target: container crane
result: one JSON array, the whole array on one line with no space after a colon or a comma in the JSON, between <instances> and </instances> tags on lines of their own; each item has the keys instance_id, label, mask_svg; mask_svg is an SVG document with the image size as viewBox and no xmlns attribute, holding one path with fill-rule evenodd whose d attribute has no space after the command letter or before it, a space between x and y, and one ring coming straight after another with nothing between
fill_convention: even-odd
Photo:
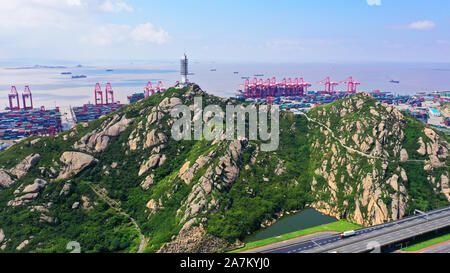
<instances>
[{"instance_id":1,"label":"container crane","mask_svg":"<svg viewBox=\"0 0 450 273\"><path fill-rule=\"evenodd\" d=\"M339 85L339 83L332 82L329 76L324 80L317 83L320 84L325 85L325 89L324 92L329 94L334 93L334 90L337 85Z\"/></svg>"},{"instance_id":2,"label":"container crane","mask_svg":"<svg viewBox=\"0 0 450 273\"><path fill-rule=\"evenodd\" d=\"M167 90L165 89L164 89L162 81L159 81L157 86L156 88L156 92L164 92Z\"/></svg>"},{"instance_id":3,"label":"container crane","mask_svg":"<svg viewBox=\"0 0 450 273\"><path fill-rule=\"evenodd\" d=\"M145 90L145 96L147 99L150 95L150 92L152 96L155 92L155 89L153 87L151 82L148 82L146 87Z\"/></svg>"},{"instance_id":4,"label":"container crane","mask_svg":"<svg viewBox=\"0 0 450 273\"><path fill-rule=\"evenodd\" d=\"M97 83L95 89L95 105L103 105L103 93L101 87L99 83Z\"/></svg>"},{"instance_id":5,"label":"container crane","mask_svg":"<svg viewBox=\"0 0 450 273\"><path fill-rule=\"evenodd\" d=\"M361 84L362 83L357 82L353 77L350 77L344 81L342 81L339 83L346 84L348 88L347 89L347 93L349 94L353 94L357 92L357 86Z\"/></svg>"},{"instance_id":6,"label":"container crane","mask_svg":"<svg viewBox=\"0 0 450 273\"><path fill-rule=\"evenodd\" d=\"M23 109L26 110L32 110L33 108L33 104L32 95L29 86L25 86L25 89L23 95L22 93L23 105ZM27 100L29 101L29 105L27 105Z\"/></svg>"},{"instance_id":7,"label":"container crane","mask_svg":"<svg viewBox=\"0 0 450 273\"><path fill-rule=\"evenodd\" d=\"M8 94L9 99L10 109L11 111L15 111L20 110L19 94L18 96L18 94L15 86L12 86L11 89L9 96ZM16 104L14 106L14 100L16 100Z\"/></svg>"},{"instance_id":8,"label":"container crane","mask_svg":"<svg viewBox=\"0 0 450 273\"><path fill-rule=\"evenodd\" d=\"M105 91L106 97L106 105L110 105L114 104L114 92L110 83L107 83Z\"/></svg>"}]
</instances>

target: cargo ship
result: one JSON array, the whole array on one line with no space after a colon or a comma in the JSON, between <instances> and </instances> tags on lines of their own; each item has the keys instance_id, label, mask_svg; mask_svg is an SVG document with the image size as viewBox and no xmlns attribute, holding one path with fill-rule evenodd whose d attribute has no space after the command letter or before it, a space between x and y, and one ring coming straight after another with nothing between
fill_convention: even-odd
<instances>
[{"instance_id":1,"label":"cargo ship","mask_svg":"<svg viewBox=\"0 0 450 273\"><path fill-rule=\"evenodd\" d=\"M130 96L128 96L129 104L134 103L141 100L145 98L145 94L143 93L136 93Z\"/></svg>"},{"instance_id":2,"label":"cargo ship","mask_svg":"<svg viewBox=\"0 0 450 273\"><path fill-rule=\"evenodd\" d=\"M87 76L85 75L75 75L71 77L73 78L71 79L76 79L87 78Z\"/></svg>"}]
</instances>

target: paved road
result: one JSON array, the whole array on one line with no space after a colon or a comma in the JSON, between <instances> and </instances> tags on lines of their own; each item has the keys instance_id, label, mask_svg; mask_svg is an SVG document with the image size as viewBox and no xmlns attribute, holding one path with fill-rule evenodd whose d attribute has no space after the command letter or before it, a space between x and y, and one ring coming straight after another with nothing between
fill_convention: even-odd
<instances>
[{"instance_id":1,"label":"paved road","mask_svg":"<svg viewBox=\"0 0 450 273\"><path fill-rule=\"evenodd\" d=\"M325 238L329 238L331 236L335 236L339 233L335 232L320 232L322 233L317 233L300 237L276 243L258 248L245 251L241 252L244 253L270 253L275 250L279 249L283 249L287 247L304 243L310 242L316 240L320 240Z\"/></svg>"},{"instance_id":2,"label":"paved road","mask_svg":"<svg viewBox=\"0 0 450 273\"><path fill-rule=\"evenodd\" d=\"M450 253L450 241L445 242L447 243L439 244L439 245L428 248L420 253Z\"/></svg>"},{"instance_id":3,"label":"paved road","mask_svg":"<svg viewBox=\"0 0 450 273\"><path fill-rule=\"evenodd\" d=\"M387 242L392 241L397 241L401 238L407 236L411 237L412 234L417 235L424 231L432 230L439 226L450 226L450 207L445 209L435 210L428 213L428 217L422 216L411 217L398 221L362 229L356 230L356 236L346 239L340 239L340 235L334 235L315 239L274 249L261 249L255 251L261 253L278 253L325 252L332 252L336 251L345 252L359 252L367 249L367 244L373 241Z\"/></svg>"}]
</instances>

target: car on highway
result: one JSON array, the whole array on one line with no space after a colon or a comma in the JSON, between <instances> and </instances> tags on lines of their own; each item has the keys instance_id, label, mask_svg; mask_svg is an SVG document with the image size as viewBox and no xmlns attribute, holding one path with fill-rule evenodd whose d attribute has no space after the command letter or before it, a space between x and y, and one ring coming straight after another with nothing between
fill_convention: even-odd
<instances>
[{"instance_id":1,"label":"car on highway","mask_svg":"<svg viewBox=\"0 0 450 273\"><path fill-rule=\"evenodd\" d=\"M340 237L342 239L351 237L356 235L356 233L353 229L352 231L348 231L341 234Z\"/></svg>"}]
</instances>

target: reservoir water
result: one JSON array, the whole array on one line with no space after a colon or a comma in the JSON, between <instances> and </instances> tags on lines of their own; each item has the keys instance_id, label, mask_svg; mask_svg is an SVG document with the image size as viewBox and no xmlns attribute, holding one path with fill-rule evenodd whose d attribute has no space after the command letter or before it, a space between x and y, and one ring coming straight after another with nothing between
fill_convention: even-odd
<instances>
[{"instance_id":1,"label":"reservoir water","mask_svg":"<svg viewBox=\"0 0 450 273\"><path fill-rule=\"evenodd\" d=\"M246 239L247 242L252 242L261 240L282 235L288 233L310 228L338 221L335 218L325 215L313 209L308 209L295 214L284 217L273 225L272 226L260 231Z\"/></svg>"}]
</instances>

